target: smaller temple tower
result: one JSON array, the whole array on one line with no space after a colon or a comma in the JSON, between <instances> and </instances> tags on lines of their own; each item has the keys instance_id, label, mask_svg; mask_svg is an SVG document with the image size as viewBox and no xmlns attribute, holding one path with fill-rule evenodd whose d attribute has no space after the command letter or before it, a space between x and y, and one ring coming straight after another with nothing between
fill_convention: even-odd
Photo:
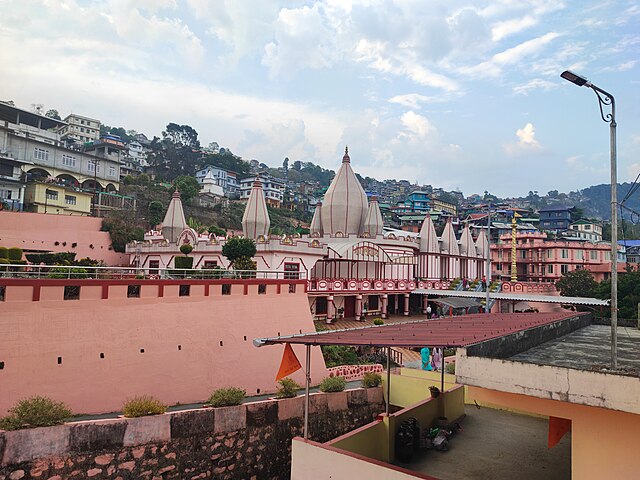
<instances>
[{"instance_id":1,"label":"smaller temple tower","mask_svg":"<svg viewBox=\"0 0 640 480\"><path fill-rule=\"evenodd\" d=\"M172 243L176 243L182 231L188 227L184 214L183 208L179 191L176 189L173 193L163 221L161 230L163 237Z\"/></svg>"},{"instance_id":2,"label":"smaller temple tower","mask_svg":"<svg viewBox=\"0 0 640 480\"><path fill-rule=\"evenodd\" d=\"M270 225L270 221L264 196L264 192L262 188L262 181L256 180L253 185L242 219L243 235L248 238L256 240L261 236L268 238Z\"/></svg>"},{"instance_id":3,"label":"smaller temple tower","mask_svg":"<svg viewBox=\"0 0 640 480\"><path fill-rule=\"evenodd\" d=\"M376 196L372 196L369 203L369 207L364 222L363 229L363 233L368 233L370 238L376 238L377 236L382 234L384 225L382 215L380 211L379 204Z\"/></svg>"},{"instance_id":4,"label":"smaller temple tower","mask_svg":"<svg viewBox=\"0 0 640 480\"><path fill-rule=\"evenodd\" d=\"M324 233L323 229L322 220L322 202L318 201L316 207L310 226L310 235L318 235L322 237Z\"/></svg>"}]
</instances>

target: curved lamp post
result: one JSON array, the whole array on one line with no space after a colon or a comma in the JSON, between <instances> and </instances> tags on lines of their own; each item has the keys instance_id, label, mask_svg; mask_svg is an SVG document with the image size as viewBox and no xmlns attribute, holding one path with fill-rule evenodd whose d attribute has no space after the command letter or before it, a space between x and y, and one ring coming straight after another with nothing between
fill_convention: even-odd
<instances>
[{"instance_id":1,"label":"curved lamp post","mask_svg":"<svg viewBox=\"0 0 640 480\"><path fill-rule=\"evenodd\" d=\"M592 89L596 94L598 101L602 120L610 125L610 152L611 174L611 295L611 365L613 369L617 369L617 312L618 314L617 296L617 193L616 127L615 112L615 101L613 95L605 91L594 85L585 78L570 71L564 71L561 75L562 78L578 86L585 86ZM611 113L605 113L604 108L610 107Z\"/></svg>"}]
</instances>

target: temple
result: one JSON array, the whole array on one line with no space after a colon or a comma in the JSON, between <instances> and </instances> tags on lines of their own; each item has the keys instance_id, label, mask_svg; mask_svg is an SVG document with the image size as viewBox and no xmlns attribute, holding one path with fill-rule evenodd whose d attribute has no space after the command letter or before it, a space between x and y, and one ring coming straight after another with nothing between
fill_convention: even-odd
<instances>
[{"instance_id":1,"label":"temple","mask_svg":"<svg viewBox=\"0 0 640 480\"><path fill-rule=\"evenodd\" d=\"M243 235L256 241L257 252L254 258L258 270L282 278L307 280L309 306L314 319L354 318L359 321L364 315L376 315L384 318L392 314L409 315L410 311L426 312L428 295L409 295L416 289L449 289L453 280L461 278L478 279L484 275L488 244L483 231L475 240L467 226L457 238L451 222L445 225L442 235L438 236L430 216L426 216L419 233L384 229L383 220L376 196L368 199L352 168L349 154L346 149L340 168L315 211L308 235L281 236L269 235L270 220L260 179L254 181L242 220ZM175 193L172 198L160 231L149 231L142 242L134 242L127 247L132 265L153 271L174 268L173 261L183 243L191 243L194 269L229 268L229 263L221 251L227 239L213 234L199 234L186 224L179 194Z\"/></svg>"}]
</instances>

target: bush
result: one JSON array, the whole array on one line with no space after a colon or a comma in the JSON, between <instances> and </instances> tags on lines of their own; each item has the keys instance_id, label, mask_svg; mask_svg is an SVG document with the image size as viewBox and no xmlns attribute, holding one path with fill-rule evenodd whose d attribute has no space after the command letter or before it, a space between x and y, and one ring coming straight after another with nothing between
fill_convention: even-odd
<instances>
[{"instance_id":1,"label":"bush","mask_svg":"<svg viewBox=\"0 0 640 480\"><path fill-rule=\"evenodd\" d=\"M349 346L329 345L321 347L327 367L333 367L343 365L351 365L358 364L359 360L355 348Z\"/></svg>"},{"instance_id":2,"label":"bush","mask_svg":"<svg viewBox=\"0 0 640 480\"><path fill-rule=\"evenodd\" d=\"M7 248L7 258L12 261L18 261L22 259L23 254L23 250L17 247Z\"/></svg>"},{"instance_id":3,"label":"bush","mask_svg":"<svg viewBox=\"0 0 640 480\"><path fill-rule=\"evenodd\" d=\"M380 325L384 325L384 321L380 318L376 318L373 320L373 324L378 326Z\"/></svg>"},{"instance_id":4,"label":"bush","mask_svg":"<svg viewBox=\"0 0 640 480\"><path fill-rule=\"evenodd\" d=\"M279 380L280 387L278 387L276 394L276 398L291 398L297 396L297 391L303 387L296 383L292 378L287 377Z\"/></svg>"},{"instance_id":5,"label":"bush","mask_svg":"<svg viewBox=\"0 0 640 480\"><path fill-rule=\"evenodd\" d=\"M56 253L29 253L25 254L26 259L32 263L36 265L42 264L49 265L70 265L74 262L76 254L75 252L60 252Z\"/></svg>"},{"instance_id":6,"label":"bush","mask_svg":"<svg viewBox=\"0 0 640 480\"><path fill-rule=\"evenodd\" d=\"M382 378L380 374L372 372L369 372L364 374L362 381L362 386L365 388L369 388L376 387L380 386L382 382Z\"/></svg>"},{"instance_id":7,"label":"bush","mask_svg":"<svg viewBox=\"0 0 640 480\"><path fill-rule=\"evenodd\" d=\"M15 430L25 428L31 428L63 424L64 420L72 415L71 411L64 403L55 401L47 397L39 396L34 396L19 401L16 405L9 410L9 416L0 419L0 429L9 430Z\"/></svg>"},{"instance_id":8,"label":"bush","mask_svg":"<svg viewBox=\"0 0 640 480\"><path fill-rule=\"evenodd\" d=\"M249 257L241 257L236 259L233 263L233 268L236 270L246 271L249 270L257 270L257 264ZM255 275L251 274L247 274L250 278Z\"/></svg>"},{"instance_id":9,"label":"bush","mask_svg":"<svg viewBox=\"0 0 640 480\"><path fill-rule=\"evenodd\" d=\"M322 381L320 385L320 391L327 393L330 392L340 392L345 390L346 384L346 380L342 377L325 377Z\"/></svg>"},{"instance_id":10,"label":"bush","mask_svg":"<svg viewBox=\"0 0 640 480\"><path fill-rule=\"evenodd\" d=\"M455 362L450 362L445 365L445 373L450 374L455 374Z\"/></svg>"},{"instance_id":11,"label":"bush","mask_svg":"<svg viewBox=\"0 0 640 480\"><path fill-rule=\"evenodd\" d=\"M222 236L222 237L226 236L226 231L223 229L215 225L211 225L208 229L208 232L216 235L217 236Z\"/></svg>"},{"instance_id":12,"label":"bush","mask_svg":"<svg viewBox=\"0 0 640 480\"><path fill-rule=\"evenodd\" d=\"M193 247L191 244L187 243L183 243L180 247L180 252L184 254L184 255L188 255L193 251Z\"/></svg>"},{"instance_id":13,"label":"bush","mask_svg":"<svg viewBox=\"0 0 640 480\"><path fill-rule=\"evenodd\" d=\"M1 257L3 259L8 258L8 249L5 247L0 247L0 259Z\"/></svg>"},{"instance_id":14,"label":"bush","mask_svg":"<svg viewBox=\"0 0 640 480\"><path fill-rule=\"evenodd\" d=\"M166 406L156 399L150 396L140 396L127 400L123 407L123 413L125 417L131 418L151 415L162 414L166 412Z\"/></svg>"},{"instance_id":15,"label":"bush","mask_svg":"<svg viewBox=\"0 0 640 480\"><path fill-rule=\"evenodd\" d=\"M222 248L222 253L231 263L235 263L236 260L242 257L252 258L256 253L256 246L254 241L248 238L232 237L226 241Z\"/></svg>"},{"instance_id":16,"label":"bush","mask_svg":"<svg viewBox=\"0 0 640 480\"><path fill-rule=\"evenodd\" d=\"M86 269L82 268L67 268L57 267L50 270L48 274L48 278L56 278L61 279L69 278L73 279L82 278L88 278L89 275Z\"/></svg>"},{"instance_id":17,"label":"bush","mask_svg":"<svg viewBox=\"0 0 640 480\"><path fill-rule=\"evenodd\" d=\"M242 389L234 387L227 388L221 388L214 391L207 403L214 407L222 407L227 406L240 405L245 397L246 391Z\"/></svg>"},{"instance_id":18,"label":"bush","mask_svg":"<svg viewBox=\"0 0 640 480\"><path fill-rule=\"evenodd\" d=\"M174 264L175 268L180 269L191 269L193 265L193 257L184 257L176 256L174 259Z\"/></svg>"},{"instance_id":19,"label":"bush","mask_svg":"<svg viewBox=\"0 0 640 480\"><path fill-rule=\"evenodd\" d=\"M11 263L9 259L5 257L0 257L0 264L9 264ZM4 267L7 268L9 267Z\"/></svg>"}]
</instances>

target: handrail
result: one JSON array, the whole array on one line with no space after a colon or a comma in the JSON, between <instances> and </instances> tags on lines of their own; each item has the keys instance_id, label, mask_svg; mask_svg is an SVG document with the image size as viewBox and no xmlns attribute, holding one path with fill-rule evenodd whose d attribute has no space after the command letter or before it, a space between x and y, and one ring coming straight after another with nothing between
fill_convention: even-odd
<instances>
[{"instance_id":1,"label":"handrail","mask_svg":"<svg viewBox=\"0 0 640 480\"><path fill-rule=\"evenodd\" d=\"M306 271L292 272L261 270L194 269L124 267L110 267L47 265L30 265L0 264L0 278L60 279L184 279L260 279L283 280L306 280Z\"/></svg>"}]
</instances>

